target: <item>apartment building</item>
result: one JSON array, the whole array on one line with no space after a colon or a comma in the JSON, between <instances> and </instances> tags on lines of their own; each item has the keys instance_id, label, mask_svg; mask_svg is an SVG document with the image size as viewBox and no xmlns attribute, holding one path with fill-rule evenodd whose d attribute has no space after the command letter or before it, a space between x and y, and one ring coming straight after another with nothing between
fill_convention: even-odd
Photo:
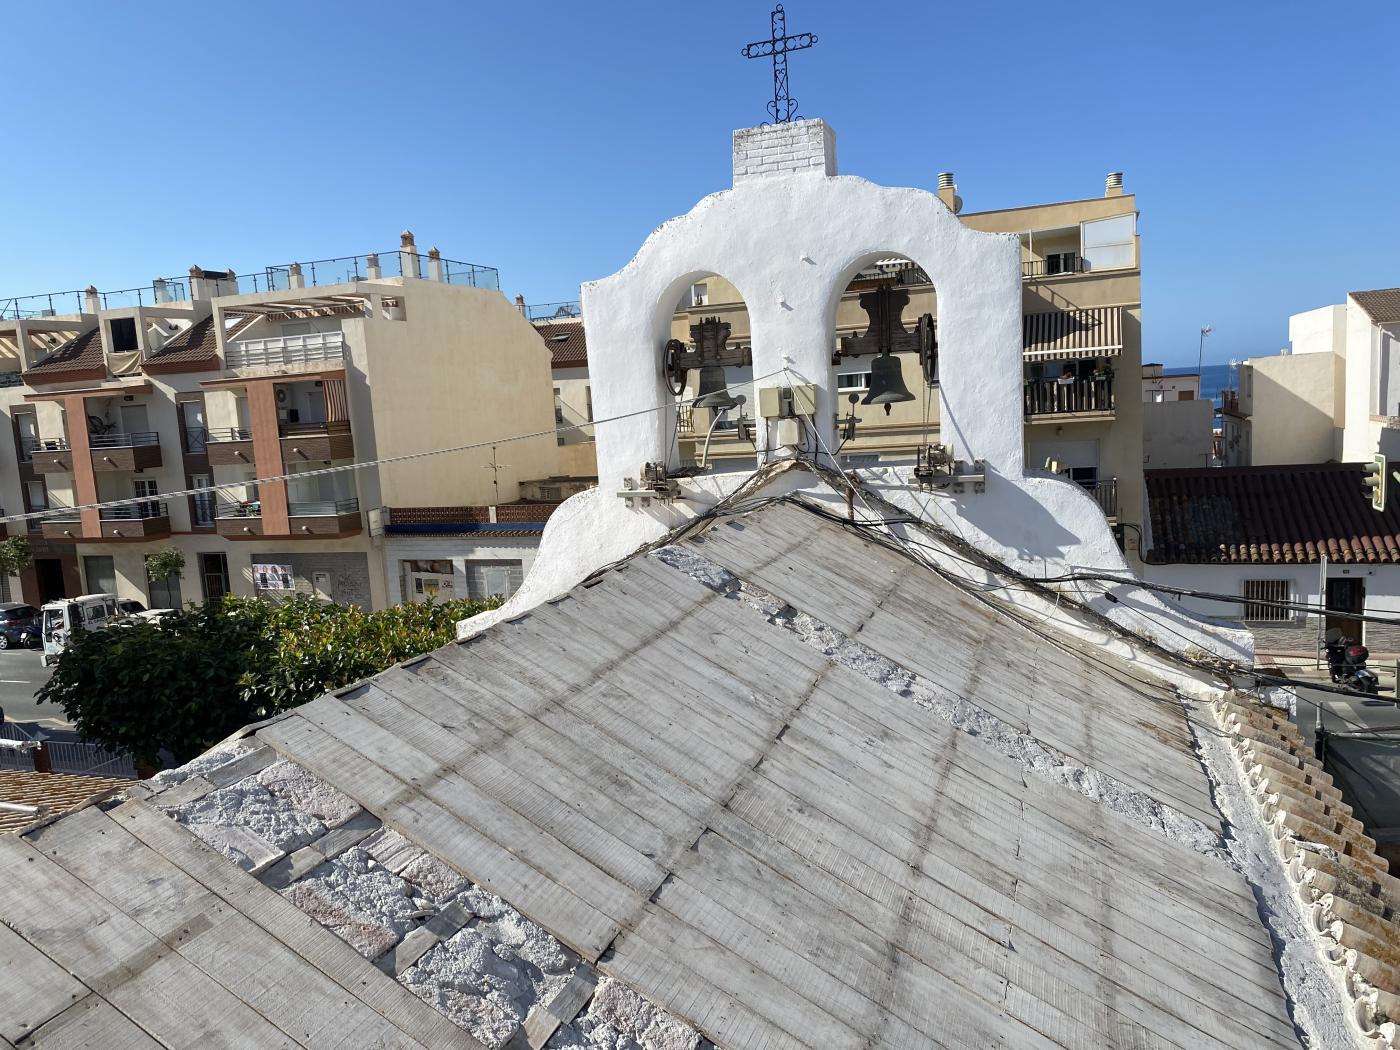
<instances>
[{"instance_id":1,"label":"apartment building","mask_svg":"<svg viewBox=\"0 0 1400 1050\"><path fill-rule=\"evenodd\" d=\"M527 568L552 503L521 502L537 480L558 475L558 446L551 435L492 446L491 440L552 429L550 358L535 331L500 294L495 269L445 260L436 248L422 255L406 232L397 251L265 268L249 276L191 268L188 275L118 292L57 293L0 301L0 409L10 420L0 436L0 498L7 509L50 512L9 529L30 535L36 563L13 587L29 601L107 590L160 607L233 594L278 596L292 590L376 608L405 599L509 593ZM151 582L144 569L147 555L173 545L185 554L184 578ZM442 456L416 454L476 443L482 446ZM335 469L386 458L369 469Z\"/></svg>"},{"instance_id":2,"label":"apartment building","mask_svg":"<svg viewBox=\"0 0 1400 1050\"><path fill-rule=\"evenodd\" d=\"M1225 419L1236 439L1226 444L1233 456L1228 465L1264 465L1368 461L1378 452L1400 460L1400 288L1350 292L1345 302L1294 314L1289 317L1290 346L1274 355L1247 358L1241 365L1237 388L1224 394Z\"/></svg>"},{"instance_id":3,"label":"apartment building","mask_svg":"<svg viewBox=\"0 0 1400 1050\"><path fill-rule=\"evenodd\" d=\"M1135 197L1124 193L1120 173L1108 176L1103 197L981 212L965 212L951 173L939 175L938 194L971 228L1018 235L1022 246L1023 272L1024 405L1028 464L1052 464L1092 492L1111 521L1141 525L1143 514L1143 429L1140 266ZM859 403L870 391L873 359L856 338L878 323L861 298L886 287L896 293L902 329L912 338L922 315L929 315L937 332L937 291L917 261L893 255L854 275L836 308L833 368L842 397L841 417L858 419L839 451L844 464L912 463L921 447L939 441L939 398L926 386L917 352L896 352L903 383L914 399L891 405L889 413ZM728 368L725 374L731 389L748 395L748 403L719 417L701 407L682 414L679 441L701 459L736 462L755 458L740 417L753 417L751 368ZM747 345L749 329L742 292L720 274L699 278L684 293L673 318L673 338L691 342L691 327L710 317L728 324L731 346ZM1124 539L1129 553L1136 553L1137 536L1130 529ZM883 309L869 296L864 301L873 312Z\"/></svg>"},{"instance_id":4,"label":"apartment building","mask_svg":"<svg viewBox=\"0 0 1400 1050\"><path fill-rule=\"evenodd\" d=\"M1145 363L1142 367L1143 430L1143 466L1150 470L1206 467L1212 464L1214 432L1214 402L1200 398L1200 374L1166 374L1161 363Z\"/></svg>"}]
</instances>

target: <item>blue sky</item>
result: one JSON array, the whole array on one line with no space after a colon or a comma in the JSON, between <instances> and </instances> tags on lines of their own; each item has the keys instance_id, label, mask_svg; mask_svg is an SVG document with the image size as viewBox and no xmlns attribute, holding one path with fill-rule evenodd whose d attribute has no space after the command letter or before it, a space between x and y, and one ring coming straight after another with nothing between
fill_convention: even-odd
<instances>
[{"instance_id":1,"label":"blue sky","mask_svg":"<svg viewBox=\"0 0 1400 1050\"><path fill-rule=\"evenodd\" d=\"M598 2L333 4L243 2L225 5L25 4L7 13L7 158L0 175L4 213L0 297L80 287L127 288L199 265L250 272L266 265L390 249L405 226L449 257L500 267L503 291L537 302L576 298L578 283L617 270L654 226L729 183L729 132L765 120L770 66L739 57L742 45L767 36L769 2ZM1287 314L1341 300L1347 290L1400 284L1400 143L1392 126L1397 82L1385 48L1400 35L1400 4L1358 1L1336 6L1281 2L868 4L789 0L788 30L818 33L819 46L792 58L792 87L805 116L823 117L837 129L841 171L892 184L932 186L939 170L954 170L969 211L1099 195L1105 171L1122 170L1141 211L1146 358L1194 365L1199 326L1213 324L1208 361L1274 352L1287 341Z\"/></svg>"}]
</instances>

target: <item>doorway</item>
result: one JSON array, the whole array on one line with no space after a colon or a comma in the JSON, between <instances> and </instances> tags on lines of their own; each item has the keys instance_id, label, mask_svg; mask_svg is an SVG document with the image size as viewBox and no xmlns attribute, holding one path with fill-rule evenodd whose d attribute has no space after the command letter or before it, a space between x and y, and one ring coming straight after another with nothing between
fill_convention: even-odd
<instances>
[{"instance_id":1,"label":"doorway","mask_svg":"<svg viewBox=\"0 0 1400 1050\"><path fill-rule=\"evenodd\" d=\"M1333 612L1360 614L1365 611L1365 578L1348 578L1327 579L1325 605L1328 612L1325 623L1325 630L1339 629L1347 638L1357 641L1362 641L1364 624L1360 621L1333 615Z\"/></svg>"},{"instance_id":2,"label":"doorway","mask_svg":"<svg viewBox=\"0 0 1400 1050\"><path fill-rule=\"evenodd\" d=\"M217 605L230 591L230 579L226 555L222 552L207 552L199 554L202 586L206 603Z\"/></svg>"},{"instance_id":3,"label":"doorway","mask_svg":"<svg viewBox=\"0 0 1400 1050\"><path fill-rule=\"evenodd\" d=\"M56 558L35 558L34 563L38 586L40 603L52 601L67 597L62 562Z\"/></svg>"}]
</instances>

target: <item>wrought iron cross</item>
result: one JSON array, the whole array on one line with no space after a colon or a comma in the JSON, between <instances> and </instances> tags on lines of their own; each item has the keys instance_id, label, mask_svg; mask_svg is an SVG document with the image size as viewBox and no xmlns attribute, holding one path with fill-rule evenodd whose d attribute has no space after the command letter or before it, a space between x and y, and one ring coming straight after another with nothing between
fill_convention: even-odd
<instances>
[{"instance_id":1,"label":"wrought iron cross","mask_svg":"<svg viewBox=\"0 0 1400 1050\"><path fill-rule=\"evenodd\" d=\"M743 50L743 56L751 59L771 56L773 65L774 100L766 105L776 124L790 122L797 117L797 100L789 95L787 52L810 48L818 42L816 34L802 33L789 36L786 32L784 7L779 3L771 13L771 39L750 43Z\"/></svg>"}]
</instances>

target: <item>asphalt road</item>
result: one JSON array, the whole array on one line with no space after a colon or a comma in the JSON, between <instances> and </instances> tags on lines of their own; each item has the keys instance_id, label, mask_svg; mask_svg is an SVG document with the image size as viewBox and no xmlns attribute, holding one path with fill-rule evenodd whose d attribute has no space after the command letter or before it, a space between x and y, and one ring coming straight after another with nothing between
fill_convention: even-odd
<instances>
[{"instance_id":1,"label":"asphalt road","mask_svg":"<svg viewBox=\"0 0 1400 1050\"><path fill-rule=\"evenodd\" d=\"M39 705L34 697L35 691L48 679L50 671L40 666L40 653L36 650L9 649L0 652L0 705L7 721L23 723L38 723L46 729L66 728L61 709L49 704Z\"/></svg>"}]
</instances>

